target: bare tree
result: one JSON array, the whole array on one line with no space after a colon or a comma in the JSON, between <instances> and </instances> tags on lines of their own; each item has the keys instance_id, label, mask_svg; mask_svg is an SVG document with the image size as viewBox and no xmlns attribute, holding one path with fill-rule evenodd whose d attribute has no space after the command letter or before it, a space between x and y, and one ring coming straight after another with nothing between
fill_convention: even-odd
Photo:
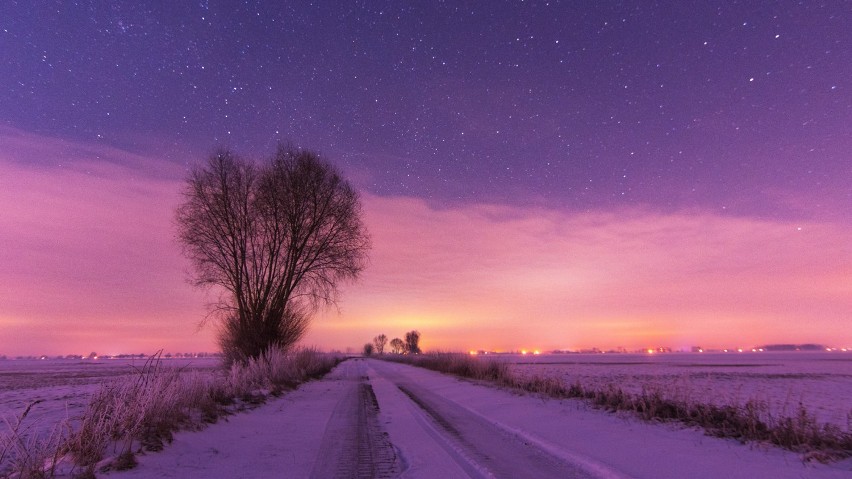
<instances>
[{"instance_id":1,"label":"bare tree","mask_svg":"<svg viewBox=\"0 0 852 479\"><path fill-rule=\"evenodd\" d=\"M364 344L363 349L363 355L366 356L370 356L374 353L374 348L373 344L368 342Z\"/></svg>"},{"instance_id":2,"label":"bare tree","mask_svg":"<svg viewBox=\"0 0 852 479\"><path fill-rule=\"evenodd\" d=\"M413 330L405 333L405 347L406 353L411 354L420 354L419 341L421 335L417 330Z\"/></svg>"},{"instance_id":3,"label":"bare tree","mask_svg":"<svg viewBox=\"0 0 852 479\"><path fill-rule=\"evenodd\" d=\"M383 333L373 338L373 342L375 349L376 353L380 355L384 353L384 348L387 343L388 339L386 335Z\"/></svg>"},{"instance_id":4,"label":"bare tree","mask_svg":"<svg viewBox=\"0 0 852 479\"><path fill-rule=\"evenodd\" d=\"M405 343L399 338L395 338L389 342L392 349L392 353L396 354L400 354L404 352L405 348Z\"/></svg>"},{"instance_id":5,"label":"bare tree","mask_svg":"<svg viewBox=\"0 0 852 479\"><path fill-rule=\"evenodd\" d=\"M336 169L313 152L280 146L275 155L259 167L225 149L212 155L204 166L194 169L187 179L183 202L177 210L178 237L194 268L195 285L223 287L225 292L217 308L223 321L220 328L220 342L227 357L232 360L243 360L257 356L270 347L287 347L299 340L306 330L312 313L319 307L336 303L339 282L356 279L365 265L370 243L363 221L358 193L340 175Z\"/></svg>"}]
</instances>

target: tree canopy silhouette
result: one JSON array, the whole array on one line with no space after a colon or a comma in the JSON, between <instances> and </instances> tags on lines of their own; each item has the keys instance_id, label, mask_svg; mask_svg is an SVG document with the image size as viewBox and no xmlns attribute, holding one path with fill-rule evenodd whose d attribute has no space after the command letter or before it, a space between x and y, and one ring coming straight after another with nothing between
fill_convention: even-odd
<instances>
[{"instance_id":1,"label":"tree canopy silhouette","mask_svg":"<svg viewBox=\"0 0 852 479\"><path fill-rule=\"evenodd\" d=\"M405 343L399 338L395 338L390 341L390 345L394 354L400 354L404 353L405 349Z\"/></svg>"},{"instance_id":2,"label":"tree canopy silhouette","mask_svg":"<svg viewBox=\"0 0 852 479\"><path fill-rule=\"evenodd\" d=\"M227 359L240 360L256 357L272 346L286 348L299 340L306 330L311 315L318 307L336 303L340 281L354 280L365 267L370 241L363 221L359 195L334 167L314 152L280 146L273 157L259 165L225 149L213 154L203 166L194 169L187 178L183 203L178 207L176 216L179 240L194 269L194 283L199 286L219 286L225 290L217 309L221 314L220 342Z\"/></svg>"},{"instance_id":3,"label":"tree canopy silhouette","mask_svg":"<svg viewBox=\"0 0 852 479\"><path fill-rule=\"evenodd\" d=\"M382 333L373 338L374 351L378 354L384 354L385 345L387 344L388 340L387 336Z\"/></svg>"},{"instance_id":4,"label":"tree canopy silhouette","mask_svg":"<svg viewBox=\"0 0 852 479\"><path fill-rule=\"evenodd\" d=\"M420 354L421 352L419 345L419 341L421 336L420 332L416 330L413 330L405 333L405 349L406 353L411 354Z\"/></svg>"}]
</instances>

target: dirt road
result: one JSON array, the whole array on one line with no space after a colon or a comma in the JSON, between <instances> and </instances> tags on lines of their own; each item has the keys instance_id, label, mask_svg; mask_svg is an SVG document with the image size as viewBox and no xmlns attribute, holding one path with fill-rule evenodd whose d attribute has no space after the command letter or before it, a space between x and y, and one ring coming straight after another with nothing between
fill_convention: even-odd
<instances>
[{"instance_id":1,"label":"dirt road","mask_svg":"<svg viewBox=\"0 0 852 479\"><path fill-rule=\"evenodd\" d=\"M793 454L775 449L748 448L735 442L706 437L698 431L651 425L590 409L578 401L545 400L531 395L520 395L414 367L372 359L350 359L319 381L311 382L248 413L234 415L201 431L179 433L164 452L140 456L138 468L120 473L110 473L109 477L297 478L548 478L654 478L658 477L729 478L847 478L850 469L806 464Z\"/></svg>"},{"instance_id":2,"label":"dirt road","mask_svg":"<svg viewBox=\"0 0 852 479\"><path fill-rule=\"evenodd\" d=\"M386 434L380 426L378 418L379 406L367 374L364 360L350 360L340 365L335 372L335 376L343 383L339 391L339 399L329 419L320 445L318 458L311 472L311 477L316 479L331 478L356 478L360 479L397 477L401 470L397 455Z\"/></svg>"},{"instance_id":3,"label":"dirt road","mask_svg":"<svg viewBox=\"0 0 852 479\"><path fill-rule=\"evenodd\" d=\"M277 400L248 413L233 416L202 431L180 433L164 452L140 456L137 469L108 475L123 477L181 477L234 478L282 477L325 479L332 478L495 478L508 477L565 478L610 477L592 474L451 401L429 390L410 374L428 372L402 365L373 360L351 359L341 364L321 381L311 382Z\"/></svg>"},{"instance_id":4,"label":"dirt road","mask_svg":"<svg viewBox=\"0 0 852 479\"><path fill-rule=\"evenodd\" d=\"M424 476L451 473L452 477L488 478L515 477L560 478L587 478L596 477L578 466L556 456L455 403L431 392L405 375L407 368L379 362L356 359L345 362L335 373L336 378L345 383L339 390L340 398L331 415L320 445L320 453L311 474L311 478L392 478L402 474ZM405 431L398 431L403 444L412 444L408 449L395 448L378 420L382 406L391 411L406 411L394 421L410 424L396 424L395 428L404 427ZM430 449L427 468L425 462L415 471L411 470L412 456L422 455L423 449ZM375 394L373 384L380 386L381 401Z\"/></svg>"},{"instance_id":5,"label":"dirt road","mask_svg":"<svg viewBox=\"0 0 852 479\"><path fill-rule=\"evenodd\" d=\"M617 477L613 472L587 467L560 456L556 452L531 441L514 431L424 387L408 373L417 372L403 366L371 360L367 369L371 382L377 391L379 406L385 408L391 419L394 440L398 442L399 454L409 475L428 477L440 471L445 474L450 471L450 477L495 478L533 477L538 478L578 478ZM424 449L431 449L427 461L412 465L415 456L423 456Z\"/></svg>"}]
</instances>

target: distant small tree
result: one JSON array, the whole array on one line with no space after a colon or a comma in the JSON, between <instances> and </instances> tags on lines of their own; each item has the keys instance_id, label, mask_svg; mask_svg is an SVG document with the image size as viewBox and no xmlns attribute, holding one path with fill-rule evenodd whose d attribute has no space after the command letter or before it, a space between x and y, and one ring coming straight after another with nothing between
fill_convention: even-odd
<instances>
[{"instance_id":1,"label":"distant small tree","mask_svg":"<svg viewBox=\"0 0 852 479\"><path fill-rule=\"evenodd\" d=\"M368 342L364 344L363 349L363 355L366 356L370 356L373 354L374 348L373 344Z\"/></svg>"},{"instance_id":2,"label":"distant small tree","mask_svg":"<svg viewBox=\"0 0 852 479\"><path fill-rule=\"evenodd\" d=\"M392 349L392 353L397 354L402 354L405 350L405 343L399 338L395 338L389 342Z\"/></svg>"},{"instance_id":3,"label":"distant small tree","mask_svg":"<svg viewBox=\"0 0 852 479\"><path fill-rule=\"evenodd\" d=\"M405 333L405 349L408 354L420 354L419 341L421 335L417 330L413 330Z\"/></svg>"},{"instance_id":4,"label":"distant small tree","mask_svg":"<svg viewBox=\"0 0 852 479\"><path fill-rule=\"evenodd\" d=\"M380 355L384 353L384 348L387 343L388 339L385 334L380 334L373 339L373 343L375 348L375 352Z\"/></svg>"}]
</instances>

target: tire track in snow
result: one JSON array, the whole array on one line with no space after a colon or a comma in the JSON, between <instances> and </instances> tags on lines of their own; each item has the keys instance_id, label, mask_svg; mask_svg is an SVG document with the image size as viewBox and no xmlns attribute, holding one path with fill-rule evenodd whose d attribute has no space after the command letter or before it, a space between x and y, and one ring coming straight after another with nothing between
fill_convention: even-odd
<instances>
[{"instance_id":1,"label":"tire track in snow","mask_svg":"<svg viewBox=\"0 0 852 479\"><path fill-rule=\"evenodd\" d=\"M460 449L460 457L473 462L472 466L479 472L473 477L523 477L577 479L594 478L598 477L578 465L567 462L545 450L534 443L527 441L471 413L465 409L426 390L411 384L397 384L398 388L420 408L445 434L448 441ZM471 467L464 467L469 472Z\"/></svg>"},{"instance_id":2,"label":"tire track in snow","mask_svg":"<svg viewBox=\"0 0 852 479\"><path fill-rule=\"evenodd\" d=\"M375 478L391 478L399 475L400 468L396 453L378 421L379 406L372 388L364 374L364 363L359 360L351 360L341 364L344 368L342 380L348 383L329 420L324 433L317 459L310 477L319 479L336 478L370 479Z\"/></svg>"},{"instance_id":3,"label":"tire track in snow","mask_svg":"<svg viewBox=\"0 0 852 479\"><path fill-rule=\"evenodd\" d=\"M581 455L565 449L525 431L510 427L489 417L487 413L478 412L444 396L432 388L429 382L421 383L406 373L411 367L374 361L370 361L371 376L384 411L393 411L386 418L391 437L403 462L407 464L410 459L416 462L415 470L403 472L402 477L434 477L433 464L446 464L453 463L456 471L452 477L489 478L512 478L517 477L595 479L629 479L629 476ZM436 449L444 451L442 456L436 455ZM443 465L440 469L447 471L451 466ZM432 451L423 455L420 450ZM406 436L397 437L401 433Z\"/></svg>"}]
</instances>

